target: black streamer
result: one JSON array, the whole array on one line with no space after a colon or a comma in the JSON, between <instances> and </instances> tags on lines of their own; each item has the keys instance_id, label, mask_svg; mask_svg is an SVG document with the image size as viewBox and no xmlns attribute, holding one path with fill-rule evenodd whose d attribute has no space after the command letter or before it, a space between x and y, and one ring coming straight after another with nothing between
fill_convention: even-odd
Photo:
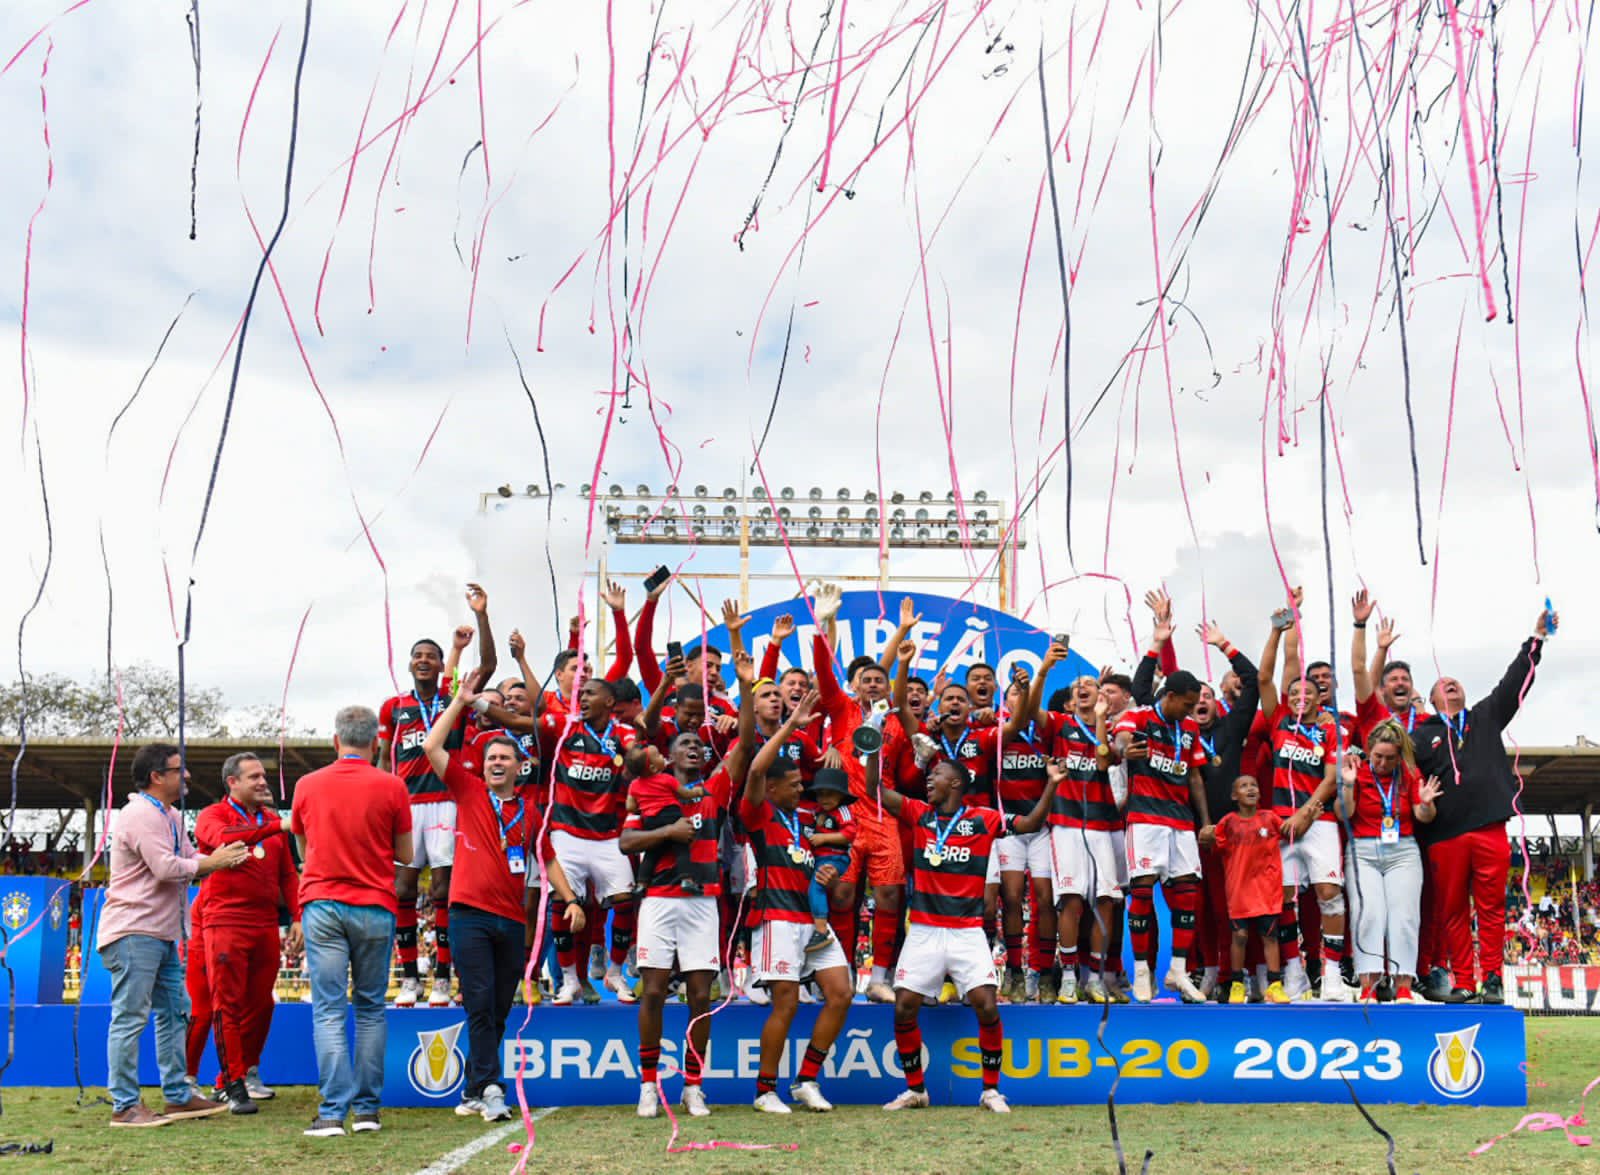
<instances>
[{"instance_id":1,"label":"black streamer","mask_svg":"<svg viewBox=\"0 0 1600 1175\"><path fill-rule=\"evenodd\" d=\"M178 741L181 763L186 769L186 647L191 637L194 587L194 568L212 505L237 393L245 345L256 299L269 262L285 228L290 211L302 82L311 26L313 0L305 0L303 31L293 80L291 117L284 180L284 195L280 216L258 264L241 320L221 425L191 554L191 573L186 584L183 634L178 646Z\"/></svg>"},{"instance_id":2,"label":"black streamer","mask_svg":"<svg viewBox=\"0 0 1600 1175\"><path fill-rule=\"evenodd\" d=\"M502 327L508 347L513 357L520 384L529 402L540 444L546 485L552 492L546 494L547 523L544 546L552 596L552 614L555 618L557 644L561 643L563 638L560 628L560 602L557 581L549 539L550 528L553 523L554 480L550 462L547 442L535 397L526 379L522 363L506 326L502 321ZM553 676L554 668L546 681L546 686Z\"/></svg>"},{"instance_id":3,"label":"black streamer","mask_svg":"<svg viewBox=\"0 0 1600 1175\"><path fill-rule=\"evenodd\" d=\"M1066 524L1066 547L1070 565L1076 568L1072 545L1072 512L1073 488L1071 389L1071 319L1068 274L1065 259L1064 243L1053 157L1053 143L1048 108L1044 50L1042 40L1039 46L1037 73L1040 93L1047 176L1050 195L1064 320L1063 351L1063 399Z\"/></svg>"},{"instance_id":4,"label":"black streamer","mask_svg":"<svg viewBox=\"0 0 1600 1175\"><path fill-rule=\"evenodd\" d=\"M27 623L41 602L47 586L54 557L53 528L42 455L42 446L35 421L34 437L46 536L46 557L34 599L20 619L17 632L17 661L20 690L19 723L19 746L10 768L11 798L4 829L8 835L14 832L18 795L20 764L27 751L29 706L28 681L24 661L24 640ZM4 963L3 952L0 952L0 966ZM0 1075L5 1071L0 1065Z\"/></svg>"},{"instance_id":5,"label":"black streamer","mask_svg":"<svg viewBox=\"0 0 1600 1175\"><path fill-rule=\"evenodd\" d=\"M189 237L191 241L197 239L197 183L198 163L201 141L201 67L202 63L199 0L191 0L190 12L186 16L195 75L195 96L194 139L191 169L191 198L190 202L191 222Z\"/></svg>"},{"instance_id":6,"label":"black streamer","mask_svg":"<svg viewBox=\"0 0 1600 1175\"><path fill-rule=\"evenodd\" d=\"M789 309L783 347L773 395L760 439L756 446L749 472L755 473L763 449L773 424L786 370L799 298L797 293ZM801 237L800 249L796 265L795 279L797 283L804 270L805 256L810 237L808 232ZM807 200L806 222L810 223L813 199L817 190L814 185L807 185L810 190Z\"/></svg>"},{"instance_id":7,"label":"black streamer","mask_svg":"<svg viewBox=\"0 0 1600 1175\"><path fill-rule=\"evenodd\" d=\"M1489 0L1491 120L1490 154L1495 201L1497 232L1501 259L1506 311L1506 324L1511 326L1515 322L1509 271L1509 258L1505 240L1503 209L1503 186L1499 157L1499 93L1498 84L1500 45L1496 20L1500 0Z\"/></svg>"}]
</instances>

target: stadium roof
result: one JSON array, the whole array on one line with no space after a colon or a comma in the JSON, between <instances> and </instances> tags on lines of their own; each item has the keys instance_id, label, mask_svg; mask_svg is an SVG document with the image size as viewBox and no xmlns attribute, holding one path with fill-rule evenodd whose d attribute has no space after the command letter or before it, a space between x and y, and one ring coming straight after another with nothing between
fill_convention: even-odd
<instances>
[{"instance_id":1,"label":"stadium roof","mask_svg":"<svg viewBox=\"0 0 1600 1175\"><path fill-rule=\"evenodd\" d=\"M113 742L102 738L31 738L19 763L17 740L0 740L0 771L7 771L16 762L17 793L16 806L20 809L57 809L80 806L88 799L99 805L104 795L105 773L111 765ZM278 746L249 740L197 739L186 743L186 760L191 777L190 797L207 803L222 799L221 765L232 754L248 750L260 756L277 793L280 758ZM331 739L287 739L281 753L284 798L291 797L296 780L311 771L334 761L335 753ZM131 764L133 754L145 740L124 741L116 752L114 798L119 805L132 789ZM5 797L5 775L0 775L0 797Z\"/></svg>"},{"instance_id":2,"label":"stadium roof","mask_svg":"<svg viewBox=\"0 0 1600 1175\"><path fill-rule=\"evenodd\" d=\"M112 751L112 741L99 738L32 738L17 769L19 809L55 809L80 806L87 798L99 803ZM1600 806L1600 747L1582 745L1567 747L1523 747L1514 752L1516 764L1525 781L1521 804L1528 814L1580 815L1589 804ZM279 776L280 755L277 746L244 740L211 739L188 741L187 753L192 795L209 803L222 797L221 764L230 754L248 750L259 754L274 782ZM302 776L334 761L332 739L294 739L284 742L281 759L284 799L292 797L295 782ZM139 742L125 742L117 753L115 798L119 804L131 790L130 762ZM0 770L14 762L19 749L16 740L0 740Z\"/></svg>"}]
</instances>

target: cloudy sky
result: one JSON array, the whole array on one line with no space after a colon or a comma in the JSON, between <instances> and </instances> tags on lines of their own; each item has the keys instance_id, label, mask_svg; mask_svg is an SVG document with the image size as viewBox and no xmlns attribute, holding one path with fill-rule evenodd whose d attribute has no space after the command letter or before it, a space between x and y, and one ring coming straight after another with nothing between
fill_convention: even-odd
<instances>
[{"instance_id":1,"label":"cloudy sky","mask_svg":"<svg viewBox=\"0 0 1600 1175\"><path fill-rule=\"evenodd\" d=\"M1595 651L1596 476L1582 382L1594 383L1574 239L1590 247L1600 197L1580 171L1574 102L1584 27L1561 4L1503 6L1495 27L1464 12L1459 48L1433 5L1366 6L1354 41L1346 5L1043 2L851 5L841 30L823 0L613 5L514 4L318 3L309 20L287 221L252 309L235 388L236 329L283 202L295 76L307 11L301 0L199 6L201 127L193 241L189 202L196 91L186 6L9 0L0 19L0 359L12 571L0 587L0 616L20 621L46 567L45 486L54 559L22 648L29 669L87 676L104 667L109 608L114 659L172 664L192 578L191 675L243 705L287 700L297 722L324 727L337 704L383 698L411 640L463 621L462 584L483 577L498 632L521 626L542 662L556 639L544 549L551 536L564 614L575 610L584 558L582 484L745 484L794 324L762 472L775 486L974 492L1029 502L1016 605L1102 662L1133 653L1126 597L1165 581L1179 602L1186 661L1200 661L1187 627L1207 613L1252 651L1287 581L1308 585L1308 639L1323 653L1329 631L1325 507L1342 663L1351 591L1364 582L1398 620L1420 677L1439 665L1479 692L1499 676L1548 594L1565 616L1534 701L1512 732L1530 744L1570 743L1588 721L1571 700ZM568 520L551 531L530 501L479 516L482 491L546 482L545 451ZM1067 360L1039 83L1041 48L1072 314ZM1393 266L1399 266L1426 565L1419 554ZM982 570L960 553L895 556L896 571L970 579ZM870 573L872 554L802 554L805 574ZM197 556L196 531L230 401L227 435ZM1069 394L1073 493L1069 557L1063 441ZM688 554L687 573L733 570L722 553ZM624 405L617 363L626 322L634 377ZM793 578L759 582L755 602L794 592ZM516 348L544 431L544 448L508 342ZM649 562L622 550L611 565L641 571ZM699 630L680 592L672 620ZM757 569L789 574L780 550Z\"/></svg>"}]
</instances>

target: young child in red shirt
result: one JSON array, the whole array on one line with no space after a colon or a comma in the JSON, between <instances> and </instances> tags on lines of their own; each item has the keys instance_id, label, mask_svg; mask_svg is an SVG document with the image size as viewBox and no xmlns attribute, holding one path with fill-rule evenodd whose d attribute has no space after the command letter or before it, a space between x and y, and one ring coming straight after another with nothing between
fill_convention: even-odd
<instances>
[{"instance_id":1,"label":"young child in red shirt","mask_svg":"<svg viewBox=\"0 0 1600 1175\"><path fill-rule=\"evenodd\" d=\"M1252 931L1259 936L1267 967L1268 985L1263 998L1269 1003L1290 1003L1282 982L1281 957L1276 931L1282 908L1283 875L1279 842L1288 826L1272 809L1260 810L1260 788L1256 777L1246 774L1236 778L1231 793L1237 809L1215 825L1215 848L1224 861L1226 902L1232 930L1230 961L1233 977L1228 998L1230 1005L1248 1002L1243 978L1246 952Z\"/></svg>"},{"instance_id":2,"label":"young child in red shirt","mask_svg":"<svg viewBox=\"0 0 1600 1175\"><path fill-rule=\"evenodd\" d=\"M704 796L703 784L685 785L680 783L672 773L664 756L655 746L637 741L625 753L625 769L635 778L629 789L629 808L638 811L644 831L650 831L670 826L682 818L681 804L693 803ZM653 878L661 854L676 851L676 846L667 842L641 854L635 889L636 896L642 896L646 879ZM678 886L685 894L698 895L701 891L700 884L691 878L679 877ZM686 855L679 865L687 862Z\"/></svg>"},{"instance_id":3,"label":"young child in red shirt","mask_svg":"<svg viewBox=\"0 0 1600 1175\"><path fill-rule=\"evenodd\" d=\"M806 795L815 809L815 828L811 838L817 868L831 864L841 878L849 871L851 850L858 829L848 809L856 798L849 791L847 775L841 770L824 767L818 769ZM824 949L833 938L828 919L830 903L828 889L813 877L808 896L815 930L805 948L808 954ZM848 959L853 953L854 944L840 944Z\"/></svg>"}]
</instances>

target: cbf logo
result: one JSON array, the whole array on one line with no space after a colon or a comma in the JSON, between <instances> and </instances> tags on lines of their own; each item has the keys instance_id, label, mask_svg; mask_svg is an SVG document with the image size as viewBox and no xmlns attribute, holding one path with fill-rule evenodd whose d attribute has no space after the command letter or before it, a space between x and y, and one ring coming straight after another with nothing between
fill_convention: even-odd
<instances>
[{"instance_id":1,"label":"cbf logo","mask_svg":"<svg viewBox=\"0 0 1600 1175\"><path fill-rule=\"evenodd\" d=\"M1455 1032L1435 1034L1437 1044L1427 1062L1427 1075L1430 1082L1439 1093L1447 1098L1460 1099L1472 1095L1481 1085L1485 1076L1485 1063L1481 1054L1475 1047L1475 1039L1482 1025L1476 1024Z\"/></svg>"},{"instance_id":2,"label":"cbf logo","mask_svg":"<svg viewBox=\"0 0 1600 1175\"><path fill-rule=\"evenodd\" d=\"M50 926L53 931L60 929L65 915L65 904L62 893L59 889L51 898L47 908Z\"/></svg>"},{"instance_id":3,"label":"cbf logo","mask_svg":"<svg viewBox=\"0 0 1600 1175\"><path fill-rule=\"evenodd\" d=\"M465 1023L459 1022L439 1030L418 1032L418 1046L410 1056L407 1067L407 1074L414 1088L427 1097L442 1097L453 1091L462 1081L464 1074L464 1058L456 1043Z\"/></svg>"},{"instance_id":4,"label":"cbf logo","mask_svg":"<svg viewBox=\"0 0 1600 1175\"><path fill-rule=\"evenodd\" d=\"M3 919L5 926L13 930L19 929L27 922L31 907L30 897L23 892L14 891L5 897L3 903L0 903L0 919Z\"/></svg>"}]
</instances>

